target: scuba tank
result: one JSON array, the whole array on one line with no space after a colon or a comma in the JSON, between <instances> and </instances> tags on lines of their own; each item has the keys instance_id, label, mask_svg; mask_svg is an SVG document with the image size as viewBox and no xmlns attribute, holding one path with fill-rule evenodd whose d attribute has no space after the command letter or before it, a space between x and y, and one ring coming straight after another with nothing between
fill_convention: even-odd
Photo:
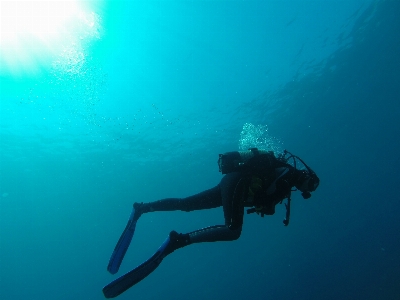
<instances>
[{"instance_id":1,"label":"scuba tank","mask_svg":"<svg viewBox=\"0 0 400 300\"><path fill-rule=\"evenodd\" d=\"M237 172L250 171L255 168L258 169L260 168L259 159L261 159L268 164L271 165L276 161L273 151L267 151L259 150L256 148L251 148L247 151L241 151L227 152L223 154L219 154L218 164L219 168L219 172L223 174L227 174L233 172ZM258 157L257 161L252 158Z\"/></svg>"}]
</instances>

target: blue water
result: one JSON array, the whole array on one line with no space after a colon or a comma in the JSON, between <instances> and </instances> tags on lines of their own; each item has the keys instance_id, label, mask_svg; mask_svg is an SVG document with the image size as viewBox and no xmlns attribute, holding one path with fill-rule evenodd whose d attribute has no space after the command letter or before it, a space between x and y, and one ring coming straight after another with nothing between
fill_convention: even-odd
<instances>
[{"instance_id":1,"label":"blue water","mask_svg":"<svg viewBox=\"0 0 400 300\"><path fill-rule=\"evenodd\" d=\"M400 114L400 57L399 23L400 1L289 1L114 1L91 7L101 22L101 34L64 55L65 61L44 63L39 72L15 75L2 73L0 79L0 292L1 300L28 299L103 299L101 288L115 278L106 271L108 260L129 216L133 202L187 196L216 185L221 178L216 161L219 153L236 150L243 144L243 138L254 138L254 132L242 131L246 123L265 131L259 145L277 149L287 149L304 159L319 175L322 183L310 200L303 200L297 192L293 198L290 226L283 227L284 205L278 205L275 215L261 218L256 215L245 215L243 234L238 241L190 245L168 256L153 274L118 298L127 299L400 299L400 228L398 203ZM173 229L181 233L223 223L222 209L187 213L177 212L145 214L138 222L134 238L118 274L123 274L150 257ZM85 60L77 59L79 51Z\"/></svg>"}]
</instances>

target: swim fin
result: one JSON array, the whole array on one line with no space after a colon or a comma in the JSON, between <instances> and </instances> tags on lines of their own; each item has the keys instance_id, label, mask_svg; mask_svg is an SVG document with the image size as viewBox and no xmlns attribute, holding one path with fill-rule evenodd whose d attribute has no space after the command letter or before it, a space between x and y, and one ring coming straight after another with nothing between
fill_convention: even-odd
<instances>
[{"instance_id":1,"label":"swim fin","mask_svg":"<svg viewBox=\"0 0 400 300\"><path fill-rule=\"evenodd\" d=\"M129 246L135 231L136 224L138 219L137 216L135 219L135 207L134 207L131 214L125 229L124 230L116 245L114 250L110 258L109 263L107 269L112 275L118 272L120 266Z\"/></svg>"},{"instance_id":2,"label":"swim fin","mask_svg":"<svg viewBox=\"0 0 400 300\"><path fill-rule=\"evenodd\" d=\"M112 298L116 297L127 290L134 285L141 281L156 269L165 257L173 251L171 248L170 237L168 237L152 257L134 269L122 276L118 278L103 288L103 293L106 298Z\"/></svg>"}]
</instances>

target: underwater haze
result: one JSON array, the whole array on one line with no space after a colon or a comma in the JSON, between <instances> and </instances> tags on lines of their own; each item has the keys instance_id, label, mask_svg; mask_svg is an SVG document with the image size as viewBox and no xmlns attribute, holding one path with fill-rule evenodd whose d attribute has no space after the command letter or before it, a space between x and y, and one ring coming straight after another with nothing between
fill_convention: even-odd
<instances>
[{"instance_id":1,"label":"underwater haze","mask_svg":"<svg viewBox=\"0 0 400 300\"><path fill-rule=\"evenodd\" d=\"M103 299L102 287L151 257L172 230L185 233L209 226L224 224L222 208L191 212L159 212L146 214L138 221L134 238L117 275L110 275L106 269L110 256L127 221L134 202L148 202L171 197L186 197L217 185L222 177L217 164L218 154L253 147L280 152L286 149L302 158L319 176L322 183L310 199L304 200L298 192L293 193L290 226L284 227L285 207L278 204L275 215L262 217L255 214L245 215L242 235L238 241L194 244L174 252L148 277L121 295L117 299L218 299L222 300L251 299L400 299L400 211L398 191L400 180L399 140L400 132L400 1L349 0L213 1L71 1L51 5L45 1L1 1L0 74L0 300L58 300Z\"/></svg>"}]
</instances>

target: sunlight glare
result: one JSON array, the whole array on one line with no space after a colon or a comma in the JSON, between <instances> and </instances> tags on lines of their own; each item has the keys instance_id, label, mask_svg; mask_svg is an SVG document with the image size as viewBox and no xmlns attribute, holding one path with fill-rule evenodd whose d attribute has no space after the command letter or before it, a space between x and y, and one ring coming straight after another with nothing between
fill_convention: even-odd
<instances>
[{"instance_id":1,"label":"sunlight glare","mask_svg":"<svg viewBox=\"0 0 400 300\"><path fill-rule=\"evenodd\" d=\"M16 76L37 74L43 68L50 66L54 60L65 54L65 52L81 52L82 43L88 38L98 37L98 16L92 12L88 11L77 0L61 1L36 1L32 0L22 1L6 1L0 0L0 75L10 74ZM79 49L71 50L72 46Z\"/></svg>"}]
</instances>

